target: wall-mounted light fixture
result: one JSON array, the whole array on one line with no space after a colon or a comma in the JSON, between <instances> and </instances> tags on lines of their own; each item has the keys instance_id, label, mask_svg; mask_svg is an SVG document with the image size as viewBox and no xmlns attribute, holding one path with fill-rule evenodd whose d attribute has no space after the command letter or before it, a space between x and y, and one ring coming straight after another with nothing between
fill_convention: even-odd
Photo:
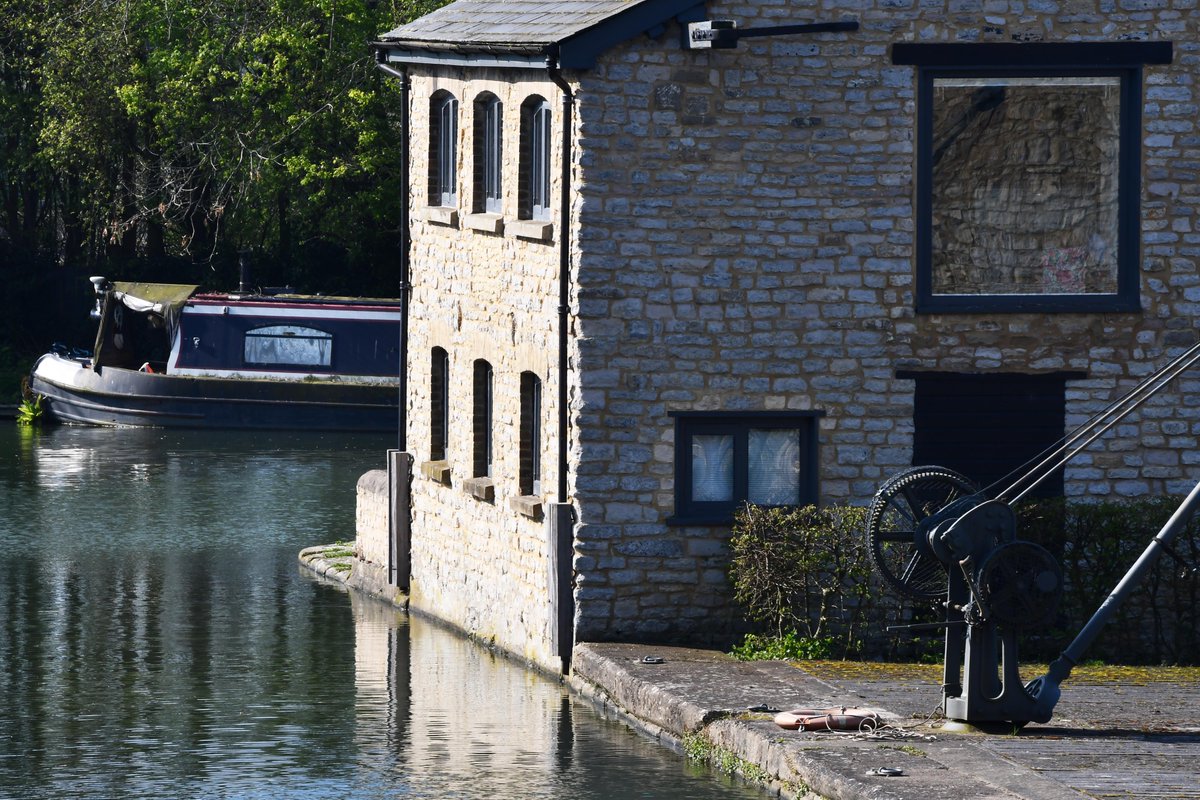
<instances>
[{"instance_id":1,"label":"wall-mounted light fixture","mask_svg":"<svg viewBox=\"0 0 1200 800\"><path fill-rule=\"evenodd\" d=\"M740 39L772 36L827 32L854 31L859 28L858 20L847 20L835 22L801 24L738 29L736 21L728 19L716 19L690 23L685 26L683 45L685 49L734 49Z\"/></svg>"}]
</instances>

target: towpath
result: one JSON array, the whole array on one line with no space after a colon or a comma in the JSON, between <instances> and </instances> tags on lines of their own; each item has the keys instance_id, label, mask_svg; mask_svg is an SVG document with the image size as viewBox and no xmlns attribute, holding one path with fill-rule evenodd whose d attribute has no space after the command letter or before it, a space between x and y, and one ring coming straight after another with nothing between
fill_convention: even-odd
<instances>
[{"instance_id":1,"label":"towpath","mask_svg":"<svg viewBox=\"0 0 1200 800\"><path fill-rule=\"evenodd\" d=\"M1195 670L1142 670L1137 684L1122 678L1126 672L1063 683L1063 695L1050 724L1030 724L1018 736L949 732L933 717L940 700L940 669L822 662L805 669L782 662L739 662L713 651L625 644L580 644L574 652L571 681L576 690L616 710L666 743L712 753L717 759L769 778L784 796L831 799L960 800L966 798L1057 800L1064 798L1200 798L1200 681ZM887 724L877 733L800 732L783 729L774 723L774 709L842 707L865 707L880 713Z\"/></svg>"}]
</instances>

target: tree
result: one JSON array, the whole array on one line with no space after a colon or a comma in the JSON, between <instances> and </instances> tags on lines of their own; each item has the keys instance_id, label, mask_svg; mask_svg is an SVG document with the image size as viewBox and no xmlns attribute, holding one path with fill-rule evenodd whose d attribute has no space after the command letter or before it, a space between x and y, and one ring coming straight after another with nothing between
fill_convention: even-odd
<instances>
[{"instance_id":1,"label":"tree","mask_svg":"<svg viewBox=\"0 0 1200 800\"><path fill-rule=\"evenodd\" d=\"M398 160L398 90L374 68L368 42L389 28L439 4L357 0L62 0L31 4L0 0L7 30L0 51L0 121L8 137L0 168L7 230L37 231L20 243L65 264L114 266L153 274L165 263L200 265L214 282L228 282L237 250L255 247L267 280L292 281L306 289L360 293L393 287L399 204L405 196Z\"/></svg>"}]
</instances>

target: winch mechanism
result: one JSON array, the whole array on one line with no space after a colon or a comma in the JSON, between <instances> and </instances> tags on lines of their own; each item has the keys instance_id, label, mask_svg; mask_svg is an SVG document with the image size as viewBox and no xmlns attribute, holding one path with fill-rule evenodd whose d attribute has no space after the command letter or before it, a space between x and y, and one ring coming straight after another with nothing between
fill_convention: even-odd
<instances>
[{"instance_id":1,"label":"winch mechanism","mask_svg":"<svg viewBox=\"0 0 1200 800\"><path fill-rule=\"evenodd\" d=\"M945 613L939 622L895 626L891 629L915 632L945 630L943 710L947 718L974 724L1004 722L1020 727L1031 721L1048 722L1060 695L1059 686L1128 594L1200 507L1200 483L1196 486L1072 642L1052 664L1046 674L1026 684L1020 679L1017 638L1022 632L1046 627L1054 619L1064 588L1063 570L1052 554L1038 544L1019 538L1013 507L1052 474L1200 359L1200 342L1151 375L1068 436L996 484L982 489L959 472L939 466L915 467L892 477L879 488L868 510L866 537L875 567L886 583L900 595L917 601L942 604Z\"/></svg>"}]
</instances>

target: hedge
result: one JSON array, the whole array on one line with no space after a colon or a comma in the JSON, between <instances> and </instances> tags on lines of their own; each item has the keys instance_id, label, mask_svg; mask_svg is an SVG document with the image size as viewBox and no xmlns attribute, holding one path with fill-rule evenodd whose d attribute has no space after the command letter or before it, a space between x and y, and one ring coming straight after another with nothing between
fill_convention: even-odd
<instances>
[{"instance_id":1,"label":"hedge","mask_svg":"<svg viewBox=\"0 0 1200 800\"><path fill-rule=\"evenodd\" d=\"M920 638L887 635L886 625L940 619L938 604L922 604L894 596L875 573L864 534L864 508L837 505L788 509L745 506L737 515L733 532L730 572L735 597L757 637L741 650L741 655L793 653L828 657L883 659L941 658L940 636ZM1021 661L1053 659L1073 639L1179 505L1179 497L1096 503L1041 501L1018 507L1018 536L1045 546L1064 567L1065 593L1055 620L1042 629L1021 632ZM1183 563L1165 554L1126 600L1085 657L1126 664L1200 664L1200 583L1193 568L1200 563L1200 523L1193 519L1171 547Z\"/></svg>"}]
</instances>

